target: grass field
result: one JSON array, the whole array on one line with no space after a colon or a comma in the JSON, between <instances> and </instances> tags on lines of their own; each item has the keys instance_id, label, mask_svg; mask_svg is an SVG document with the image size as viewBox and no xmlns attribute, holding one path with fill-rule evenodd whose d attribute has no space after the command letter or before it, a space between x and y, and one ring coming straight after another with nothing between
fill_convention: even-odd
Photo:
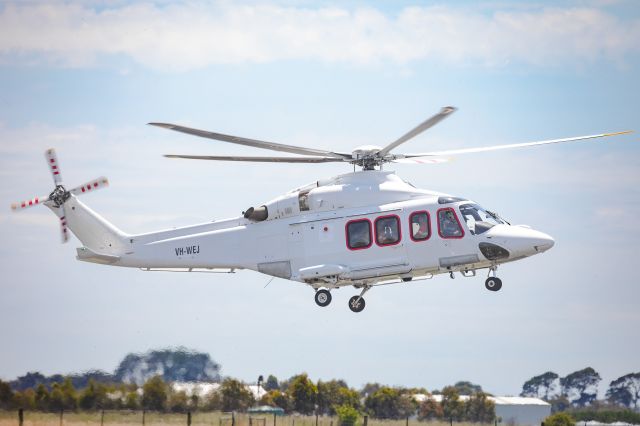
<instances>
[{"instance_id":1,"label":"grass field","mask_svg":"<svg viewBox=\"0 0 640 426\"><path fill-rule=\"evenodd\" d=\"M45 413L24 411L24 426L73 426L97 426L102 424L106 426L120 426L143 425L143 412L105 411L103 420L101 412L64 413L61 422L60 415L55 413ZM215 412L200 412L191 414L191 426L231 426L231 416L225 413ZM187 425L187 414L175 414L146 412L144 416L144 426L179 425ZM270 415L259 415L235 414L235 426L274 426L274 418ZM278 416L275 426L316 426L316 417L303 416ZM18 411L11 412L0 412L0 426L18 426ZM388 421L369 419L368 426L407 426L406 420L394 421ZM334 417L319 417L317 426L338 426L338 420ZM409 420L409 426L449 426L449 423L435 422L420 422L416 420ZM463 423L457 423L453 426L480 426L479 424ZM357 424L362 426L362 417Z\"/></svg>"}]
</instances>

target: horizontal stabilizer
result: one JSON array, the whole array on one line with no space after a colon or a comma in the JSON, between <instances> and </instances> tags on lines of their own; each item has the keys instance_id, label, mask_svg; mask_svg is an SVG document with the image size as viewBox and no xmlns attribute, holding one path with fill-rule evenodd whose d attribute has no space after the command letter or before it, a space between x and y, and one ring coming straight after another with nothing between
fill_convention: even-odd
<instances>
[{"instance_id":1,"label":"horizontal stabilizer","mask_svg":"<svg viewBox=\"0 0 640 426\"><path fill-rule=\"evenodd\" d=\"M112 255L100 254L95 252L88 248L84 247L79 247L81 248L77 248L77 254L76 259L82 261L101 264L112 264L118 261L121 257Z\"/></svg>"}]
</instances>

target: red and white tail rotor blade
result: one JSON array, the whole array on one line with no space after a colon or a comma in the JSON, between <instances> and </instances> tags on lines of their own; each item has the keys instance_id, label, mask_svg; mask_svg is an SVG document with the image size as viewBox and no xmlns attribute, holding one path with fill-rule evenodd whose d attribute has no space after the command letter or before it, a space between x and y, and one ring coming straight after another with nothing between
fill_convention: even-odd
<instances>
[{"instance_id":1,"label":"red and white tail rotor blade","mask_svg":"<svg viewBox=\"0 0 640 426\"><path fill-rule=\"evenodd\" d=\"M69 237L69 232L67 227L66 218L64 215L59 218L60 219L61 231L61 241L62 243L66 243L68 241Z\"/></svg>"},{"instance_id":2,"label":"red and white tail rotor blade","mask_svg":"<svg viewBox=\"0 0 640 426\"><path fill-rule=\"evenodd\" d=\"M29 200L24 201L17 203L13 203L11 206L12 210L16 210L17 211L21 210L38 205L48 200L48 196L44 196L40 197L36 197Z\"/></svg>"},{"instance_id":3,"label":"red and white tail rotor blade","mask_svg":"<svg viewBox=\"0 0 640 426\"><path fill-rule=\"evenodd\" d=\"M52 148L45 151L45 157L49 166L54 182L56 186L62 184L62 179L60 174L60 170L58 161L57 156L54 149Z\"/></svg>"},{"instance_id":4,"label":"red and white tail rotor blade","mask_svg":"<svg viewBox=\"0 0 640 426\"><path fill-rule=\"evenodd\" d=\"M72 189L68 191L74 195L78 195L89 192L97 190L108 186L109 183L107 177L100 177L87 183Z\"/></svg>"}]
</instances>

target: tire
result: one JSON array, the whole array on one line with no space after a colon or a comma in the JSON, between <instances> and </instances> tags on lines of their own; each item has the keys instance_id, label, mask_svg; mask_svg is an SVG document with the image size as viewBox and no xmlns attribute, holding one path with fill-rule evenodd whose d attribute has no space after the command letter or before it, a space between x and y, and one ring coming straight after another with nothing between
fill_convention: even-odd
<instances>
[{"instance_id":1,"label":"tire","mask_svg":"<svg viewBox=\"0 0 640 426\"><path fill-rule=\"evenodd\" d=\"M331 302L332 301L332 297L329 291L324 289L321 289L315 292L315 301L318 306L324 307L328 306Z\"/></svg>"},{"instance_id":2,"label":"tire","mask_svg":"<svg viewBox=\"0 0 640 426\"><path fill-rule=\"evenodd\" d=\"M502 282L499 278L495 277L489 277L485 282L485 286L488 290L496 292L500 290L502 286Z\"/></svg>"},{"instance_id":3,"label":"tire","mask_svg":"<svg viewBox=\"0 0 640 426\"><path fill-rule=\"evenodd\" d=\"M362 311L365 307L365 302L364 298L360 298L360 300L357 305L354 305L357 300L358 300L359 296L354 296L349 299L349 307L351 311L357 313Z\"/></svg>"}]
</instances>

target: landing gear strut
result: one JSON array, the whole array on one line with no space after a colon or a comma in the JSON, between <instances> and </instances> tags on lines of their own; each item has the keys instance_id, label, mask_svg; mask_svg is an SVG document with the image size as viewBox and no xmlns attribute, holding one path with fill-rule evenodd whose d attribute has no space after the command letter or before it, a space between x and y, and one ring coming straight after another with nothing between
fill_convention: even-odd
<instances>
[{"instance_id":1,"label":"landing gear strut","mask_svg":"<svg viewBox=\"0 0 640 426\"><path fill-rule=\"evenodd\" d=\"M315 296L315 301L319 306L324 307L328 306L331 303L332 297L329 291L325 289L321 289L316 291Z\"/></svg>"},{"instance_id":2,"label":"landing gear strut","mask_svg":"<svg viewBox=\"0 0 640 426\"><path fill-rule=\"evenodd\" d=\"M485 286L488 290L496 292L500 290L502 286L502 282L501 279L500 279L495 276L496 274L496 267L492 267L494 268L490 268L489 272L488 277L485 282Z\"/></svg>"},{"instance_id":3,"label":"landing gear strut","mask_svg":"<svg viewBox=\"0 0 640 426\"><path fill-rule=\"evenodd\" d=\"M348 304L351 311L356 313L360 312L364 309L366 304L363 296L371 287L369 286L364 286L360 294L361 295L351 297Z\"/></svg>"}]
</instances>

